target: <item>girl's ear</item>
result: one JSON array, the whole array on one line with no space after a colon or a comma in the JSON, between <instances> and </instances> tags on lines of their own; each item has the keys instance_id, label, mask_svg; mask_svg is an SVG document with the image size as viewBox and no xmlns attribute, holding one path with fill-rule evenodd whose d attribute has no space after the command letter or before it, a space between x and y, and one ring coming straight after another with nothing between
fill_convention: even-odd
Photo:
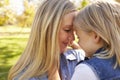
<instances>
[{"instance_id":1,"label":"girl's ear","mask_svg":"<svg viewBox=\"0 0 120 80\"><path fill-rule=\"evenodd\" d=\"M101 38L100 37L97 33L93 32L92 31L93 41L94 39L95 43L99 43Z\"/></svg>"}]
</instances>

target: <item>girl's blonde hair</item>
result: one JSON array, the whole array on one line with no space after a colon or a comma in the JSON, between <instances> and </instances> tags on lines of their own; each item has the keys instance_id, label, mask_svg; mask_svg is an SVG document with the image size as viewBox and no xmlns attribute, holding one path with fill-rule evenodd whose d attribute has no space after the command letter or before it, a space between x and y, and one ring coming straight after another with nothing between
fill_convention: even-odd
<instances>
[{"instance_id":1,"label":"girl's blonde hair","mask_svg":"<svg viewBox=\"0 0 120 80\"><path fill-rule=\"evenodd\" d=\"M115 56L116 58L116 66L119 65L120 67L120 43L119 45L120 41L120 4L114 1L98 1L94 2L89 5L83 9L79 12L78 17L77 15L74 21L75 28L80 28L87 32L92 32L92 31L98 34L101 38L105 44L104 45L106 49L107 47L108 53L104 54L100 54L99 57L104 58L109 58Z\"/></svg>"},{"instance_id":2,"label":"girl's blonde hair","mask_svg":"<svg viewBox=\"0 0 120 80\"><path fill-rule=\"evenodd\" d=\"M74 10L75 10L75 8L73 4L68 0L44 0L40 5L37 10L32 27L32 28L28 43L25 49L25 50L16 64L11 68L8 78L8 80L11 80L17 76L21 73L23 74L20 76L20 80L32 78L30 77L37 77L42 75L46 73L49 74L50 79L53 79L55 71L59 68L59 58L60 52L58 36L59 31L61 23L61 21L65 14L66 14Z\"/></svg>"}]
</instances>

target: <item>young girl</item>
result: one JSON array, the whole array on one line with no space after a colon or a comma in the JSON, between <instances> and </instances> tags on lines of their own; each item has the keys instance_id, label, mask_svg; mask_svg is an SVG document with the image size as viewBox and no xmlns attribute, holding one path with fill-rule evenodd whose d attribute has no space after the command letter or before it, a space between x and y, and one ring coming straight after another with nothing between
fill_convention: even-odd
<instances>
[{"instance_id":1,"label":"young girl","mask_svg":"<svg viewBox=\"0 0 120 80\"><path fill-rule=\"evenodd\" d=\"M80 11L76 17L74 21L74 25L79 39L79 44L81 47L86 53L90 58L90 59L83 62L82 62L76 66L75 71L73 75L72 80L120 80L120 4L114 1L97 1L89 5Z\"/></svg>"}]
</instances>

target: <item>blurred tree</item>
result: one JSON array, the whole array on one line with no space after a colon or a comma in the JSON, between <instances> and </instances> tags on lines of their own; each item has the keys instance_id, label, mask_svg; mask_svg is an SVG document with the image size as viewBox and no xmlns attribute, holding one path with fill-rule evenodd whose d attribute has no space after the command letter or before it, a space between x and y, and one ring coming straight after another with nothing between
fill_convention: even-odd
<instances>
[{"instance_id":1,"label":"blurred tree","mask_svg":"<svg viewBox=\"0 0 120 80\"><path fill-rule=\"evenodd\" d=\"M0 0L0 7L1 7L5 6L9 4L9 0Z\"/></svg>"},{"instance_id":2,"label":"blurred tree","mask_svg":"<svg viewBox=\"0 0 120 80\"><path fill-rule=\"evenodd\" d=\"M4 0L6 5L9 5L9 0Z\"/></svg>"},{"instance_id":3,"label":"blurred tree","mask_svg":"<svg viewBox=\"0 0 120 80\"><path fill-rule=\"evenodd\" d=\"M82 7L80 8L82 8L89 4L89 0L83 0L81 4Z\"/></svg>"},{"instance_id":4,"label":"blurred tree","mask_svg":"<svg viewBox=\"0 0 120 80\"><path fill-rule=\"evenodd\" d=\"M33 19L35 11L35 7L32 3L31 5L27 0L24 0L24 5L25 9L22 15L21 15L17 17L18 23L18 25L23 27L27 27L31 26Z\"/></svg>"},{"instance_id":5,"label":"blurred tree","mask_svg":"<svg viewBox=\"0 0 120 80\"><path fill-rule=\"evenodd\" d=\"M8 20L8 16L5 15L5 9L1 8L0 9L0 26L3 26L6 22Z\"/></svg>"},{"instance_id":6,"label":"blurred tree","mask_svg":"<svg viewBox=\"0 0 120 80\"><path fill-rule=\"evenodd\" d=\"M79 7L78 5L78 10L82 9L84 7L90 3L90 0L82 0L80 3Z\"/></svg>"},{"instance_id":7,"label":"blurred tree","mask_svg":"<svg viewBox=\"0 0 120 80\"><path fill-rule=\"evenodd\" d=\"M0 0L0 26L2 26L6 24L14 25L17 24L19 26L23 26L21 27L27 26L31 26L32 23L35 10L35 6L34 5L29 3L28 0L24 0L24 5L25 9L22 15L18 15L13 11L12 10L9 6L9 0Z\"/></svg>"},{"instance_id":8,"label":"blurred tree","mask_svg":"<svg viewBox=\"0 0 120 80\"><path fill-rule=\"evenodd\" d=\"M8 7L7 6L5 13L5 14L7 17L6 25L7 24L8 25L12 25L16 24L16 20L17 22L16 18L17 16L15 12L13 11Z\"/></svg>"},{"instance_id":9,"label":"blurred tree","mask_svg":"<svg viewBox=\"0 0 120 80\"><path fill-rule=\"evenodd\" d=\"M0 26L3 26L5 23L6 25L6 23L9 18L6 14L7 14L8 9L5 7L9 4L9 0L0 0Z\"/></svg>"}]
</instances>

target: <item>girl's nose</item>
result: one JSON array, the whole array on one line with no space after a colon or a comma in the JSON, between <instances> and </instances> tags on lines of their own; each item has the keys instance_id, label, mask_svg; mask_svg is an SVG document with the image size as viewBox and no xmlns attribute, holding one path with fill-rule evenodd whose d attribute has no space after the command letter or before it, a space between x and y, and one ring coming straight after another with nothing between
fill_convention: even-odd
<instances>
[{"instance_id":1,"label":"girl's nose","mask_svg":"<svg viewBox=\"0 0 120 80\"><path fill-rule=\"evenodd\" d=\"M76 39L75 38L74 33L71 33L69 36L69 41L72 42Z\"/></svg>"},{"instance_id":2,"label":"girl's nose","mask_svg":"<svg viewBox=\"0 0 120 80\"><path fill-rule=\"evenodd\" d=\"M74 42L75 39L74 32L72 32L71 34L71 38Z\"/></svg>"}]
</instances>

